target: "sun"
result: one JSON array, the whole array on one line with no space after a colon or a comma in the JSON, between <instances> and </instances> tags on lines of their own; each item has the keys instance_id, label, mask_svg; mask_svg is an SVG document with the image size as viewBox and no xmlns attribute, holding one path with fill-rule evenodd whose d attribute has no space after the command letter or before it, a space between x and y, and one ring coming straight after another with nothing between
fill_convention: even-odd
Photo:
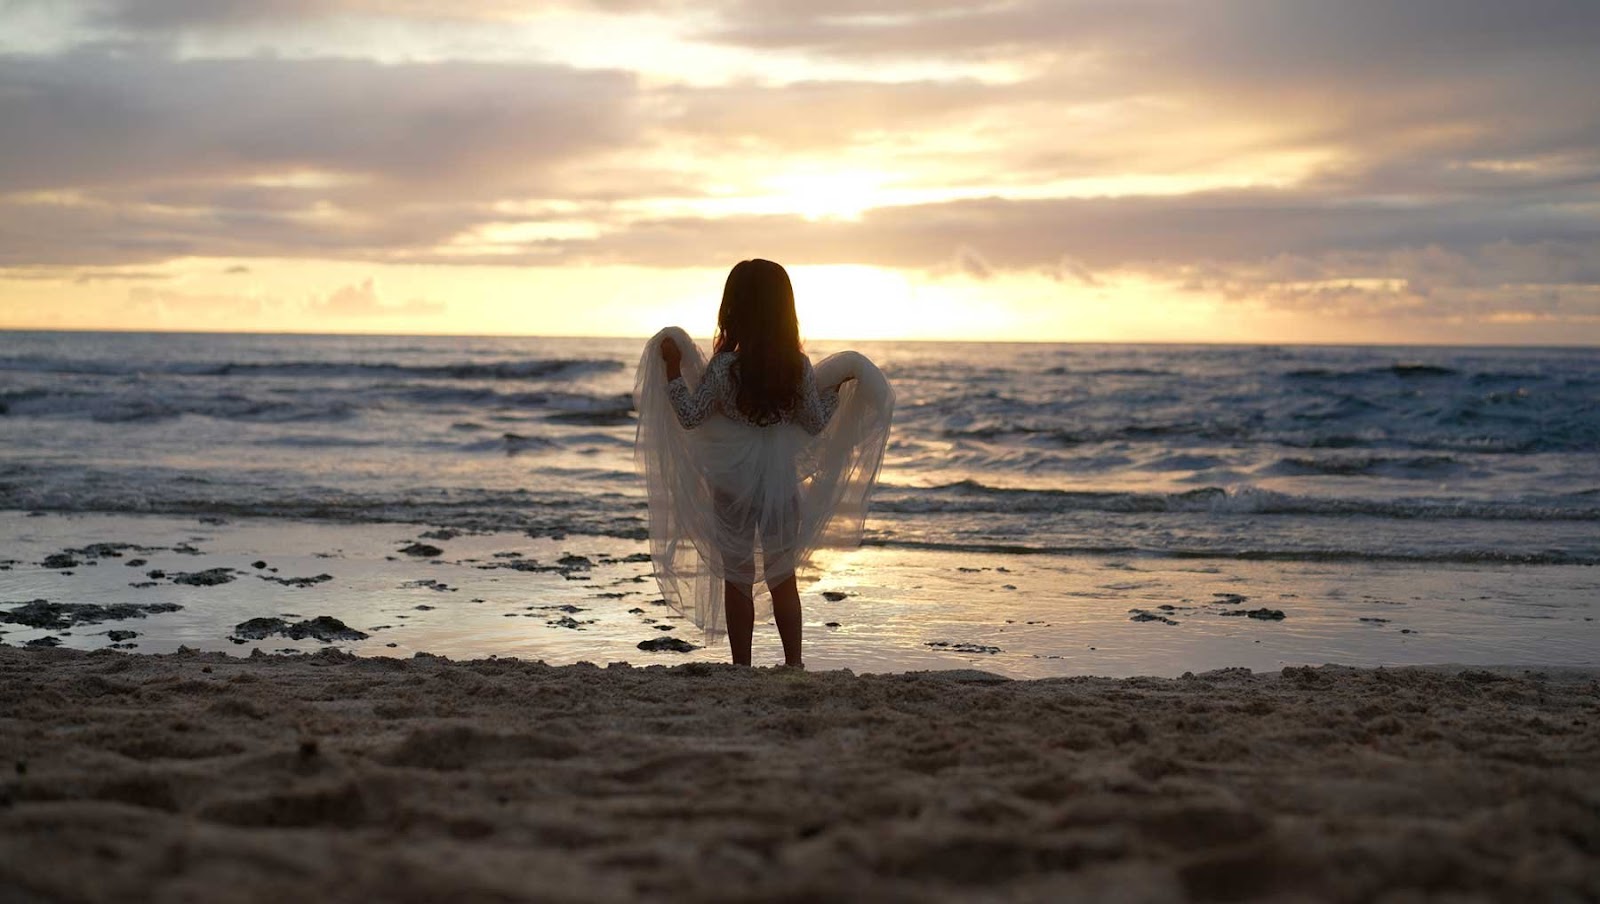
<instances>
[{"instance_id":1,"label":"sun","mask_svg":"<svg viewBox=\"0 0 1600 904\"><path fill-rule=\"evenodd\" d=\"M764 187L784 211L797 214L808 220L831 219L856 220L866 210L880 205L879 200L886 178L885 174L863 170L835 170L818 168L792 170L765 180Z\"/></svg>"}]
</instances>

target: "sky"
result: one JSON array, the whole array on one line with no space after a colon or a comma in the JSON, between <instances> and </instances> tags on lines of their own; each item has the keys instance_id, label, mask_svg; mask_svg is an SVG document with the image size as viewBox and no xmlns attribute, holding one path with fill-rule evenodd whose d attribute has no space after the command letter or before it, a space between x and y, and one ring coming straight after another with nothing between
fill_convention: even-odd
<instances>
[{"instance_id":1,"label":"sky","mask_svg":"<svg viewBox=\"0 0 1600 904\"><path fill-rule=\"evenodd\" d=\"M0 328L645 336L672 322L707 337L727 270L740 259L765 256L789 267L808 338L1210 342L1600 344L1600 4L1590 0L876 0L451 0L0 0Z\"/></svg>"}]
</instances>

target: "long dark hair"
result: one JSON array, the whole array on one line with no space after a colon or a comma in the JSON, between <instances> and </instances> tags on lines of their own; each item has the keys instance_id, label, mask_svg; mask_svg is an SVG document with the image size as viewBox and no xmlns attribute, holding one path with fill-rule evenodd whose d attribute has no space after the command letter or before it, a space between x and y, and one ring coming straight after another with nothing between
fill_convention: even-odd
<instances>
[{"instance_id":1,"label":"long dark hair","mask_svg":"<svg viewBox=\"0 0 1600 904\"><path fill-rule=\"evenodd\" d=\"M798 397L803 379L804 355L801 347L793 290L789 277L782 266L766 259L743 260L732 268L726 280L714 344L714 353L733 352L738 356L734 366L738 384L737 406L746 417L758 422L775 422Z\"/></svg>"}]
</instances>

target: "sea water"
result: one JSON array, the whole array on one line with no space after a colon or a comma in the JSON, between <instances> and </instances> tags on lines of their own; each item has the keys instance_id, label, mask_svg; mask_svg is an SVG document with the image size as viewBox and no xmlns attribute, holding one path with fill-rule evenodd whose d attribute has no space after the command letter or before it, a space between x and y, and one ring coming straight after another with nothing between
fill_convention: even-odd
<instances>
[{"instance_id":1,"label":"sea water","mask_svg":"<svg viewBox=\"0 0 1600 904\"><path fill-rule=\"evenodd\" d=\"M1011 674L1153 673L1245 663L1466 661L1595 664L1600 657L1594 624L1600 533L1600 353L1584 349L813 342L813 357L851 346L877 361L898 392L895 424L863 550L834 561L818 587L848 597L807 600L808 661L879 670L977 662ZM186 643L228 649L225 597L269 612L317 604L367 618L408 605L412 623L350 649L642 661L633 641L663 623L690 640L694 629L651 612L647 563L624 561L645 549L644 493L632 466L632 382L643 340L585 339L0 332L0 505L12 568L0 572L0 600L183 596L186 614L143 619L143 650L175 644L162 619L191 625ZM37 563L75 538L139 535L146 546L178 546L196 531L215 555L305 558L304 568L342 560L350 573L312 589L259 581L237 588L135 587L79 569L71 581ZM576 628L470 613L490 578L523 580L519 594L588 601ZM534 558L587 555L594 571L560 574L488 568L498 552ZM441 527L461 534L434 565L394 555L399 547ZM419 591L405 570L447 569L458 592ZM83 647L107 643L100 635L78 631L60 640ZM1233 614L1261 609L1285 613L1282 620Z\"/></svg>"}]
</instances>

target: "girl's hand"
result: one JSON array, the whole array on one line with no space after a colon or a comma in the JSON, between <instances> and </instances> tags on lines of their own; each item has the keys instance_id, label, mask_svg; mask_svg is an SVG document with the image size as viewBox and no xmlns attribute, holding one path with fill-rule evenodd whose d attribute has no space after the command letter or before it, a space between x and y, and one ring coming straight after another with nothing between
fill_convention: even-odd
<instances>
[{"instance_id":1,"label":"girl's hand","mask_svg":"<svg viewBox=\"0 0 1600 904\"><path fill-rule=\"evenodd\" d=\"M681 374L680 365L682 353L675 341L668 336L662 340L660 349L666 368L666 375L669 382L680 378Z\"/></svg>"}]
</instances>

